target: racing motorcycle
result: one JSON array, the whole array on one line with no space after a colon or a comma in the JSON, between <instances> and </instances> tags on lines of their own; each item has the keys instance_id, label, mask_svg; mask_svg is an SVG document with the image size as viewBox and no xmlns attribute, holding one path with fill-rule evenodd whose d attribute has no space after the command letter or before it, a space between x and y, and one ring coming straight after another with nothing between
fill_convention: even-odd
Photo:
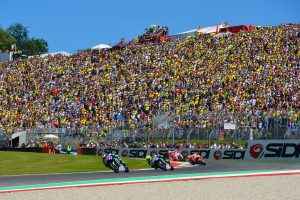
<instances>
[{"instance_id":1,"label":"racing motorcycle","mask_svg":"<svg viewBox=\"0 0 300 200\"><path fill-rule=\"evenodd\" d=\"M206 161L205 160L201 155L197 153L193 153L192 155L187 156L187 159L189 162L190 163L193 165L197 165L195 164L202 165L206 165Z\"/></svg>"},{"instance_id":2,"label":"racing motorcycle","mask_svg":"<svg viewBox=\"0 0 300 200\"><path fill-rule=\"evenodd\" d=\"M123 172L129 172L129 169L127 165L123 162L119 156L111 153L107 154L103 154L102 158L105 166L111 169L116 173Z\"/></svg>"},{"instance_id":3,"label":"racing motorcycle","mask_svg":"<svg viewBox=\"0 0 300 200\"><path fill-rule=\"evenodd\" d=\"M169 159L172 161L183 161L184 159L182 154L176 150L172 150L174 151L169 151L168 154Z\"/></svg>"},{"instance_id":4,"label":"racing motorcycle","mask_svg":"<svg viewBox=\"0 0 300 200\"><path fill-rule=\"evenodd\" d=\"M174 167L171 165L169 160L164 158L162 155L156 155L156 154L152 156L147 156L146 159L148 163L152 168L157 169L161 169L165 171L170 170L174 170Z\"/></svg>"}]
</instances>

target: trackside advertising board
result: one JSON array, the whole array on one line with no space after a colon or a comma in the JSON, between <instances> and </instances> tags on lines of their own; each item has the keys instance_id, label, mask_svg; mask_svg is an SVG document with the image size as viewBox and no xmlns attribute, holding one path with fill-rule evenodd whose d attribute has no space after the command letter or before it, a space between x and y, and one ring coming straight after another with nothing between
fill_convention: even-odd
<instances>
[{"instance_id":1,"label":"trackside advertising board","mask_svg":"<svg viewBox=\"0 0 300 200\"><path fill-rule=\"evenodd\" d=\"M185 148L178 151L183 155L184 159L185 158L189 155L193 154L194 153L198 153L204 157L202 158L209 159L219 160L224 159L229 159L242 160L244 159L246 154L246 150L238 149L219 150L217 149L191 149ZM122 149L104 149L105 153L111 152L116 153L124 157L126 157L145 158L147 154L151 155L155 153L158 153L162 155L167 156L169 150L175 150L173 149L161 149L163 148L152 149L134 148L124 148Z\"/></svg>"},{"instance_id":2,"label":"trackside advertising board","mask_svg":"<svg viewBox=\"0 0 300 200\"><path fill-rule=\"evenodd\" d=\"M275 159L300 159L300 140L292 140L248 140L248 149L192 149L186 148L177 150L182 154L184 158L194 153L198 153L203 156L203 158L210 160L221 160L225 159L244 160ZM104 149L104 152L113 152L125 157L145 158L147 154L151 154L158 153L162 155L167 156L169 150L176 150L174 149L165 149L157 148L153 149L135 148L125 148L121 149Z\"/></svg>"},{"instance_id":3,"label":"trackside advertising board","mask_svg":"<svg viewBox=\"0 0 300 200\"><path fill-rule=\"evenodd\" d=\"M287 140L253 140L248 141L248 149L245 158L254 160L261 159L299 159L300 151L300 140L289 139Z\"/></svg>"}]
</instances>

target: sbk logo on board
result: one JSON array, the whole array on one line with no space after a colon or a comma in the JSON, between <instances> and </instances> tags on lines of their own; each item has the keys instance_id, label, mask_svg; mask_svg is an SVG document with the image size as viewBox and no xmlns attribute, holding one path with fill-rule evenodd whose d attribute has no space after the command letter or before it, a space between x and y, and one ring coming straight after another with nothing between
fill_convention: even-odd
<instances>
[{"instance_id":1,"label":"sbk logo on board","mask_svg":"<svg viewBox=\"0 0 300 200\"><path fill-rule=\"evenodd\" d=\"M255 159L262 158L299 158L300 154L300 143L286 142L274 142L272 143L268 143L265 147L261 144L255 144L250 147L249 153L251 157Z\"/></svg>"},{"instance_id":2,"label":"sbk logo on board","mask_svg":"<svg viewBox=\"0 0 300 200\"><path fill-rule=\"evenodd\" d=\"M226 150L222 152L221 150L216 150L213 155L213 156L215 160L226 159L232 159L237 160L244 159L245 157L245 152L247 151L243 150Z\"/></svg>"},{"instance_id":3,"label":"sbk logo on board","mask_svg":"<svg viewBox=\"0 0 300 200\"><path fill-rule=\"evenodd\" d=\"M250 153L251 157L256 159L262 156L263 154L263 148L264 148L262 144L254 144L256 145L252 145L250 148Z\"/></svg>"}]
</instances>

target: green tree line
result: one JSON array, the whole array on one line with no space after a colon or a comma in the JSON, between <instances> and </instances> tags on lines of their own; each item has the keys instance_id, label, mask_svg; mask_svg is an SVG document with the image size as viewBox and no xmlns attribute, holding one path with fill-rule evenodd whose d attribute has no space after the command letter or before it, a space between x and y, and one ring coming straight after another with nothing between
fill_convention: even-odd
<instances>
[{"instance_id":1,"label":"green tree line","mask_svg":"<svg viewBox=\"0 0 300 200\"><path fill-rule=\"evenodd\" d=\"M12 45L16 45L17 50L21 51L24 55L30 56L32 55L36 55L48 52L48 45L46 41L44 39L40 38L30 37L28 28L23 25L19 23L15 23L10 26L6 29L0 27L0 51L7 51L11 50Z\"/></svg>"}]
</instances>

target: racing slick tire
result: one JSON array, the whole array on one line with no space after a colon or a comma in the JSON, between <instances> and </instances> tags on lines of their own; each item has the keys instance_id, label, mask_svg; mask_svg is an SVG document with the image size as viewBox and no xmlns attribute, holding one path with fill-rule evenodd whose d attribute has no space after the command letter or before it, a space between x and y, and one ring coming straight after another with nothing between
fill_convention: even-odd
<instances>
[{"instance_id":1,"label":"racing slick tire","mask_svg":"<svg viewBox=\"0 0 300 200\"><path fill-rule=\"evenodd\" d=\"M167 171L167 167L166 164L161 161L159 161L159 165L160 169L165 170L163 171Z\"/></svg>"},{"instance_id":2,"label":"racing slick tire","mask_svg":"<svg viewBox=\"0 0 300 200\"><path fill-rule=\"evenodd\" d=\"M117 168L116 168L112 170L116 173L119 173L119 169Z\"/></svg>"},{"instance_id":3,"label":"racing slick tire","mask_svg":"<svg viewBox=\"0 0 300 200\"><path fill-rule=\"evenodd\" d=\"M174 168L171 164L170 166L170 170L173 171L174 169Z\"/></svg>"}]
</instances>

